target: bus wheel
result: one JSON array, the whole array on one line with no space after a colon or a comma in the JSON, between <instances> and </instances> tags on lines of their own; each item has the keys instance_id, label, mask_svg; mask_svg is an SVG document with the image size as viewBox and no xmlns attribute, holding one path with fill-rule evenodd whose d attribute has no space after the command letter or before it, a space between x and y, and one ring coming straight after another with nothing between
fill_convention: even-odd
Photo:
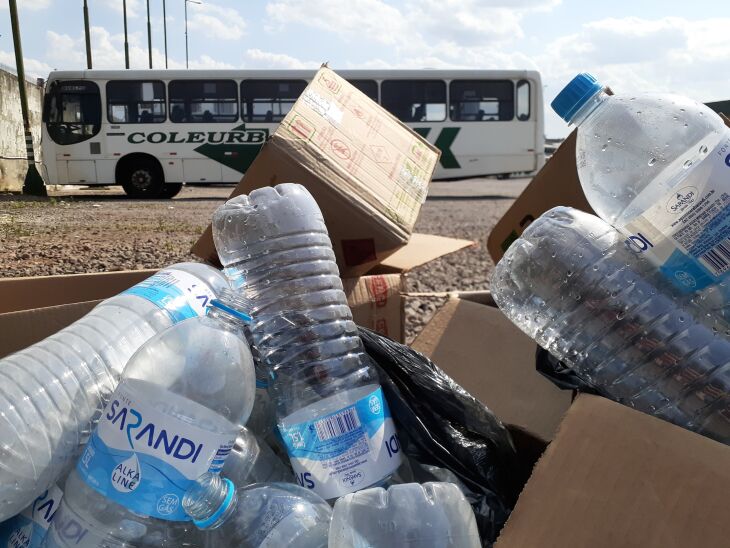
<instances>
[{"instance_id":1,"label":"bus wheel","mask_svg":"<svg viewBox=\"0 0 730 548\"><path fill-rule=\"evenodd\" d=\"M159 196L159 197L164 198L172 198L180 193L182 189L183 185L182 183L165 183Z\"/></svg>"},{"instance_id":2,"label":"bus wheel","mask_svg":"<svg viewBox=\"0 0 730 548\"><path fill-rule=\"evenodd\" d=\"M133 198L156 198L160 197L164 186L164 177L160 166L155 162L148 160L129 161L120 174L121 183L126 193Z\"/></svg>"}]
</instances>

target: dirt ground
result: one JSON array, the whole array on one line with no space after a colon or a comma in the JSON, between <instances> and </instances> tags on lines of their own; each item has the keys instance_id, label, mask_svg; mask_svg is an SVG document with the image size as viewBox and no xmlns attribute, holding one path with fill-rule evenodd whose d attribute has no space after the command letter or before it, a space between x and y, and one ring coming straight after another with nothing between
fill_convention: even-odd
<instances>
[{"instance_id":1,"label":"dirt ground","mask_svg":"<svg viewBox=\"0 0 730 548\"><path fill-rule=\"evenodd\" d=\"M50 200L44 201L16 195L0 194L0 267L4 277L51 275L161 267L175 262L194 259L189 250L208 223L212 213L227 197L233 187L227 186L185 187L177 198L170 200L130 200L116 187L88 189L71 187L50 191ZM414 270L407 277L407 291L423 292L488 289L492 264L485 247L487 234L530 180L471 179L462 181L432 183L416 227L421 232L475 240L477 246L453 254ZM439 298L409 298L406 307L408 335L412 337L431 317L440 304Z\"/></svg>"}]
</instances>

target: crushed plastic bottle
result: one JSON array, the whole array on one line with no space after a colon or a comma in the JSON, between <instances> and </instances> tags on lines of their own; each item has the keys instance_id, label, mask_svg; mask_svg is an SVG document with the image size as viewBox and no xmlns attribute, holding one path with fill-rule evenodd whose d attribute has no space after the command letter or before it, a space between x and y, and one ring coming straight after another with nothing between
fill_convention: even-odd
<instances>
[{"instance_id":1,"label":"crushed plastic bottle","mask_svg":"<svg viewBox=\"0 0 730 548\"><path fill-rule=\"evenodd\" d=\"M541 346L570 367L582 378L613 399L725 443L730 443L730 337L726 326L678 291L646 259L630 250L620 233L599 218L570 208L557 207L533 222L511 246L497 265L492 280L492 292L497 305L507 317Z\"/></svg>"},{"instance_id":2,"label":"crushed plastic bottle","mask_svg":"<svg viewBox=\"0 0 730 548\"><path fill-rule=\"evenodd\" d=\"M27 508L19 514L0 524L0 547L17 548L40 548L63 496L63 492L59 486L55 484L44 492Z\"/></svg>"},{"instance_id":3,"label":"crushed plastic bottle","mask_svg":"<svg viewBox=\"0 0 730 548\"><path fill-rule=\"evenodd\" d=\"M181 263L170 266L126 291L101 303L85 316L59 332L32 346L0 360L0 521L10 518L28 506L74 464L81 446L86 442L105 400L114 389L124 366L134 352L153 336L176 322L203 314L208 302L228 286L226 279L217 269L199 263Z\"/></svg>"},{"instance_id":4,"label":"crushed plastic bottle","mask_svg":"<svg viewBox=\"0 0 730 548\"><path fill-rule=\"evenodd\" d=\"M231 199L214 213L213 234L219 256L232 285L244 294L252 316L251 331L263 365L269 374L269 391L276 406L279 428L299 484L329 499L385 481L401 463L401 452L394 425L375 370L364 350L346 300L331 244L319 206L303 186L295 184L282 184L274 188L268 187Z\"/></svg>"},{"instance_id":5,"label":"crushed plastic bottle","mask_svg":"<svg viewBox=\"0 0 730 548\"><path fill-rule=\"evenodd\" d=\"M214 474L205 474L188 490L182 505L198 527L207 532L204 538L204 548L276 548L286 546L294 546L298 548L326 548L332 511L329 505L315 493L298 485L286 483L260 483L237 489L231 481Z\"/></svg>"},{"instance_id":6,"label":"crushed plastic bottle","mask_svg":"<svg viewBox=\"0 0 730 548\"><path fill-rule=\"evenodd\" d=\"M424 484L412 483L391 486L386 490L380 487L368 489L346 495L335 502L329 537L329 548L388 548L398 546L407 546L411 548L479 548L481 544L475 518L471 507L461 491L455 484L443 482L429 482Z\"/></svg>"},{"instance_id":7,"label":"crushed plastic bottle","mask_svg":"<svg viewBox=\"0 0 730 548\"><path fill-rule=\"evenodd\" d=\"M254 434L244 427L242 428L226 461L221 474L231 480L239 488L253 483L294 481L293 473L281 460L264 441L257 438Z\"/></svg>"},{"instance_id":8,"label":"crushed plastic bottle","mask_svg":"<svg viewBox=\"0 0 730 548\"><path fill-rule=\"evenodd\" d=\"M177 324L147 342L130 360L83 454L64 487L65 496L47 537L50 546L76 547L83 536L84 545L180 546L187 542L194 545L196 532L180 505L185 491L199 476L209 471L220 472L239 432L238 424L245 424L254 403L255 375L251 353L242 331L242 323L248 318L228 294L224 291L221 300L212 300L207 315Z\"/></svg>"},{"instance_id":9,"label":"crushed plastic bottle","mask_svg":"<svg viewBox=\"0 0 730 548\"><path fill-rule=\"evenodd\" d=\"M646 254L665 276L684 293L702 292L717 314L730 321L730 231L730 130L718 115L706 106L689 99L672 95L608 95L590 74L583 73L575 77L558 95L552 103L554 109L562 118L578 127L576 150L578 172L584 193L596 214L622 232L635 251ZM716 289L724 281L724 292Z\"/></svg>"}]
</instances>

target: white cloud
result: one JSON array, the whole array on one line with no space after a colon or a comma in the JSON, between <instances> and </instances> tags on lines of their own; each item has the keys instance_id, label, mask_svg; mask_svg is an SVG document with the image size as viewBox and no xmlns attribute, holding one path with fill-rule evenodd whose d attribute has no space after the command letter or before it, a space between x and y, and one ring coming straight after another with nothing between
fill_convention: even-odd
<instances>
[{"instance_id":1,"label":"white cloud","mask_svg":"<svg viewBox=\"0 0 730 548\"><path fill-rule=\"evenodd\" d=\"M412 34L407 20L398 9L380 0L351 0L344 2L337 0L275 0L266 5L266 12L270 21L269 29L275 32L289 27L308 26L328 31L347 41L369 40L388 45L402 43L405 36Z\"/></svg>"},{"instance_id":2,"label":"white cloud","mask_svg":"<svg viewBox=\"0 0 730 548\"><path fill-rule=\"evenodd\" d=\"M48 74L53 68L45 62L32 58L24 57L24 66L26 78L47 78ZM0 64L10 67L14 70L16 65L14 52L0 50Z\"/></svg>"},{"instance_id":3,"label":"white cloud","mask_svg":"<svg viewBox=\"0 0 730 548\"><path fill-rule=\"evenodd\" d=\"M135 18L146 12L146 8L143 4L143 0L126 0L126 10L128 18ZM123 0L101 0L101 3L107 7L120 14L123 13Z\"/></svg>"},{"instance_id":4,"label":"white cloud","mask_svg":"<svg viewBox=\"0 0 730 548\"><path fill-rule=\"evenodd\" d=\"M236 9L224 7L206 1L204 4L189 4L188 29L202 32L207 37L218 40L238 40L245 35L246 23L244 19Z\"/></svg>"},{"instance_id":5,"label":"white cloud","mask_svg":"<svg viewBox=\"0 0 730 548\"><path fill-rule=\"evenodd\" d=\"M263 51L259 49L248 49L245 54L246 62L245 64L246 68L260 68L265 69L270 68L293 69L317 69L321 64L321 62L311 61L303 61L294 57L284 54Z\"/></svg>"},{"instance_id":6,"label":"white cloud","mask_svg":"<svg viewBox=\"0 0 730 548\"><path fill-rule=\"evenodd\" d=\"M57 69L78 69L86 66L85 42L82 34L73 37L67 34L60 34L49 30L46 34L46 59ZM91 26L91 43L93 67L97 69L121 69L125 68L124 37L123 33L113 34L103 27ZM148 54L146 37L139 33L133 33L128 35L129 45L130 68L148 68ZM158 68L164 68L164 50L153 48L153 67ZM185 64L170 60L169 68L180 68Z\"/></svg>"},{"instance_id":7,"label":"white cloud","mask_svg":"<svg viewBox=\"0 0 730 548\"><path fill-rule=\"evenodd\" d=\"M730 57L730 19L717 18L701 20L691 20L675 17L645 19L627 17L605 19L588 23L574 33L560 38L547 45L542 54L534 58L546 85L545 97L548 103L577 72L588 71L593 73L616 92L652 91L685 95L701 101L727 99L730 95L724 70ZM548 135L563 134L566 130L564 125L547 107L546 126Z\"/></svg>"}]
</instances>

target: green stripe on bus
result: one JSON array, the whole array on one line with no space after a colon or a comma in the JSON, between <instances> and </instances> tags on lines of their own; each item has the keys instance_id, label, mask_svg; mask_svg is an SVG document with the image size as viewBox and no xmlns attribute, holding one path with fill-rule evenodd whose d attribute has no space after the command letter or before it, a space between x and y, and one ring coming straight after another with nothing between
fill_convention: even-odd
<instances>
[{"instance_id":1,"label":"green stripe on bus","mask_svg":"<svg viewBox=\"0 0 730 548\"><path fill-rule=\"evenodd\" d=\"M457 127L448 127L442 129L434 144L434 145L442 151L440 162L443 168L448 169L457 169L461 167L450 148L459 132L461 128Z\"/></svg>"},{"instance_id":2,"label":"green stripe on bus","mask_svg":"<svg viewBox=\"0 0 730 548\"><path fill-rule=\"evenodd\" d=\"M417 128L413 128L415 132L422 136L425 140L427 138L429 133L430 133L431 128L423 127L419 127Z\"/></svg>"}]
</instances>

